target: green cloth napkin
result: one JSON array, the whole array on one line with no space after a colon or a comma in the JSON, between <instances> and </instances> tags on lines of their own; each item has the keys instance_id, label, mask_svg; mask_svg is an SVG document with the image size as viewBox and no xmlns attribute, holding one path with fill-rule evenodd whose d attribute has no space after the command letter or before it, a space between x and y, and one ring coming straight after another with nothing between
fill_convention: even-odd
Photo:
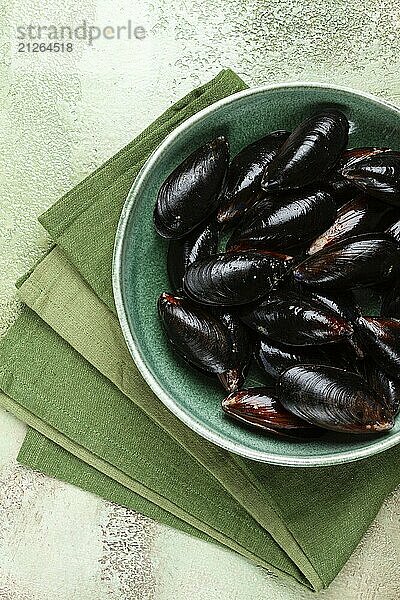
<instances>
[{"instance_id":1,"label":"green cloth napkin","mask_svg":"<svg viewBox=\"0 0 400 600\"><path fill-rule=\"evenodd\" d=\"M127 505L187 532L217 541L264 565L291 576L315 589L326 586L342 567L387 495L399 481L398 454L396 449L360 463L325 469L284 469L242 460L212 446L192 433L168 413L140 379L126 351L113 310L111 283L111 262L114 234L123 201L140 166L165 135L185 118L211 102L243 87L242 83L231 71L225 71L209 84L192 93L168 111L132 143L58 202L40 219L63 250L54 249L21 286L21 295L43 320L27 309L0 345L0 386L9 396L1 395L0 403L36 429L27 435L19 457L23 463Z\"/></svg>"},{"instance_id":2,"label":"green cloth napkin","mask_svg":"<svg viewBox=\"0 0 400 600\"><path fill-rule=\"evenodd\" d=\"M285 469L244 461L217 448L192 433L161 405L152 393L143 395L143 383L132 362L124 343L116 317L100 300L66 259L62 251L56 247L38 266L19 288L22 299L65 340L150 416L156 422L178 440L203 466L207 467L230 492L279 543L313 583L314 587L320 587L301 553L287 534L294 531L312 564L319 563L318 573L325 576L324 583L334 576L352 550L365 528L375 515L384 497L392 488L393 477L387 477L389 469L397 470L397 452L392 451L361 463L328 469ZM34 356L28 358L29 365L45 343L45 337L38 338L38 332L30 331L39 347L32 350ZM18 351L18 337L9 339L14 355L9 357L9 363L14 364ZM359 505L366 506L364 515L358 515ZM26 322L21 329L25 336L29 326ZM49 342L50 353L54 353L54 340ZM253 481L248 481L248 473L254 473ZM84 444L88 448L89 440L85 433ZM275 566L268 548L269 561ZM35 371L43 370L43 366L36 366ZM369 485L372 478L376 481L374 486ZM242 477L238 477L240 464ZM24 373L26 368L22 365L20 369Z\"/></svg>"}]
</instances>

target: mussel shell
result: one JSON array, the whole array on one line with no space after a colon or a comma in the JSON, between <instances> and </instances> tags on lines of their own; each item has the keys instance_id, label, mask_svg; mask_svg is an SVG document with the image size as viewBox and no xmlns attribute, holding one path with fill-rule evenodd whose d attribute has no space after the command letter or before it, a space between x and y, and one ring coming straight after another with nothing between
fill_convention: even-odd
<instances>
[{"instance_id":1,"label":"mussel shell","mask_svg":"<svg viewBox=\"0 0 400 600\"><path fill-rule=\"evenodd\" d=\"M286 274L291 264L291 257L274 253L250 251L217 254L209 260L199 261L190 265L187 270L184 280L184 291L199 303L218 306L234 306L253 302L267 294L280 278Z\"/></svg>"},{"instance_id":2,"label":"mussel shell","mask_svg":"<svg viewBox=\"0 0 400 600\"><path fill-rule=\"evenodd\" d=\"M222 223L231 225L241 217L257 200L261 192L260 186L263 173L266 166L275 156L279 148L289 135L289 132L283 131L276 131L266 136L247 146L236 155L232 161L227 173L221 206L217 214L218 221Z\"/></svg>"},{"instance_id":3,"label":"mussel shell","mask_svg":"<svg viewBox=\"0 0 400 600\"><path fill-rule=\"evenodd\" d=\"M206 372L217 374L221 382L228 391L233 391L242 385L244 381L244 375L251 357L251 350L247 336L236 335L234 340L227 324L212 314L207 313L204 309L186 299L164 293L160 297L158 303L158 310L164 330L170 342L177 353L190 364Z\"/></svg>"},{"instance_id":4,"label":"mussel shell","mask_svg":"<svg viewBox=\"0 0 400 600\"><path fill-rule=\"evenodd\" d=\"M400 381L389 378L389 376L375 364L373 360L369 359L370 360L365 360L362 366L365 378L371 387L380 397L384 397L386 399L389 409L395 417L400 412Z\"/></svg>"},{"instance_id":5,"label":"mussel shell","mask_svg":"<svg viewBox=\"0 0 400 600\"><path fill-rule=\"evenodd\" d=\"M355 159L350 161L341 171L344 177L352 182L366 193L383 201L399 206L400 204L400 152L390 151L370 154L369 156Z\"/></svg>"},{"instance_id":6,"label":"mussel shell","mask_svg":"<svg viewBox=\"0 0 400 600\"><path fill-rule=\"evenodd\" d=\"M392 237L396 242L400 243L400 220L397 220L388 227L385 231L388 235Z\"/></svg>"},{"instance_id":7,"label":"mussel shell","mask_svg":"<svg viewBox=\"0 0 400 600\"><path fill-rule=\"evenodd\" d=\"M377 234L371 233L347 238L323 248L305 260L294 268L293 273L294 279L303 285L311 286L315 289L322 290L340 290L373 285L377 283L387 281L399 274L400 270L400 250L396 243L386 234Z\"/></svg>"},{"instance_id":8,"label":"mussel shell","mask_svg":"<svg viewBox=\"0 0 400 600\"><path fill-rule=\"evenodd\" d=\"M385 148L372 147L368 146L366 147L355 147L347 149L343 152L339 165L340 170L350 165L354 161L367 158L374 155L388 152L392 152L390 148Z\"/></svg>"},{"instance_id":9,"label":"mussel shell","mask_svg":"<svg viewBox=\"0 0 400 600\"><path fill-rule=\"evenodd\" d=\"M214 218L206 224L202 224L190 233L187 237L175 240L171 240L169 243L167 259L167 269L170 282L174 290L181 290L183 286L183 279L188 266L192 263L198 260L205 259L216 253L218 249L219 236L221 225Z\"/></svg>"},{"instance_id":10,"label":"mussel shell","mask_svg":"<svg viewBox=\"0 0 400 600\"><path fill-rule=\"evenodd\" d=\"M303 436L313 433L313 426L297 417L285 409L277 398L274 388L262 387L257 388L250 388L237 391L231 394L222 401L222 409L229 416L242 423L252 426L270 433L274 433L282 435L298 435Z\"/></svg>"},{"instance_id":11,"label":"mussel shell","mask_svg":"<svg viewBox=\"0 0 400 600\"><path fill-rule=\"evenodd\" d=\"M327 230L316 239L310 247L308 253L313 254L323 248L348 237L376 231L381 222L386 209L382 204L375 200L362 196L358 196L342 206L338 211L335 220L328 230Z\"/></svg>"},{"instance_id":12,"label":"mussel shell","mask_svg":"<svg viewBox=\"0 0 400 600\"><path fill-rule=\"evenodd\" d=\"M294 293L296 297L300 298L306 302L314 304L317 303L321 304L331 312L339 316L345 320L351 322L360 316L360 311L359 304L352 289L343 292L335 290L323 291L325 290L315 290L310 287L303 286L291 276L293 274L289 271L288 275L283 279L276 291L282 294L287 294ZM300 264L306 257L295 257L293 260L293 268L296 264Z\"/></svg>"},{"instance_id":13,"label":"mussel shell","mask_svg":"<svg viewBox=\"0 0 400 600\"><path fill-rule=\"evenodd\" d=\"M313 239L331 225L336 215L336 206L330 193L320 188L314 188L307 190L302 190L276 197L267 196L259 201L247 213L243 221L233 233L228 244L228 248L234 248L246 244L253 248L276 249L288 249Z\"/></svg>"},{"instance_id":14,"label":"mussel shell","mask_svg":"<svg viewBox=\"0 0 400 600\"><path fill-rule=\"evenodd\" d=\"M261 335L269 338L279 343L297 346L317 345L342 341L352 335L352 327L347 321L317 302L307 301L294 293L284 294L276 292L271 294L258 305L242 308L240 315L245 324L254 329Z\"/></svg>"},{"instance_id":15,"label":"mussel shell","mask_svg":"<svg viewBox=\"0 0 400 600\"><path fill-rule=\"evenodd\" d=\"M370 389L370 385L357 374L333 367L317 365L297 365L285 371L280 377L277 388L278 396L284 407L298 417L307 421L311 424L334 431L364 434L388 431L393 425L393 415L388 407L385 399L380 397Z\"/></svg>"},{"instance_id":16,"label":"mussel shell","mask_svg":"<svg viewBox=\"0 0 400 600\"><path fill-rule=\"evenodd\" d=\"M297 364L314 364L340 367L355 370L355 366L348 352L340 344L327 346L291 346L278 343L267 338L262 338L256 353L256 357L259 364L265 371L270 376L276 379L287 369Z\"/></svg>"},{"instance_id":17,"label":"mussel shell","mask_svg":"<svg viewBox=\"0 0 400 600\"><path fill-rule=\"evenodd\" d=\"M261 186L266 191L287 190L303 187L320 180L322 175L333 168L340 157L347 144L348 138L349 124L344 114L338 110L326 110L308 118L295 129L281 147L276 156L266 167Z\"/></svg>"},{"instance_id":18,"label":"mussel shell","mask_svg":"<svg viewBox=\"0 0 400 600\"><path fill-rule=\"evenodd\" d=\"M386 317L391 318L400 319L400 280L397 280L388 290L383 296L380 314L382 317Z\"/></svg>"},{"instance_id":19,"label":"mussel shell","mask_svg":"<svg viewBox=\"0 0 400 600\"><path fill-rule=\"evenodd\" d=\"M214 212L218 206L220 194L228 166L229 160L229 151L228 142L221 136L206 144L194 152L179 165L168 177L160 188L154 212L154 223L157 231L163 238L174 239L182 238L187 235Z\"/></svg>"},{"instance_id":20,"label":"mussel shell","mask_svg":"<svg viewBox=\"0 0 400 600\"><path fill-rule=\"evenodd\" d=\"M331 291L329 294L322 291L314 291L309 288L305 291L309 294L310 299L315 302L319 302L331 311L339 316L343 319L352 322L360 316L360 311L353 293L350 289L345 292ZM305 298L308 296L303 293Z\"/></svg>"},{"instance_id":21,"label":"mussel shell","mask_svg":"<svg viewBox=\"0 0 400 600\"><path fill-rule=\"evenodd\" d=\"M329 178L327 182L322 182L331 194L336 205L339 206L349 201L355 197L360 194L359 188L343 177L343 175L338 171L335 170L329 174Z\"/></svg>"},{"instance_id":22,"label":"mussel shell","mask_svg":"<svg viewBox=\"0 0 400 600\"><path fill-rule=\"evenodd\" d=\"M352 161L358 158L365 157L378 153L385 152L389 150L385 148L365 147L361 147L357 148L345 149L338 164L335 168L329 175L328 183L324 182L330 190L337 205L340 206L345 203L350 201L360 194L360 190L357 186L342 175L341 170Z\"/></svg>"},{"instance_id":23,"label":"mussel shell","mask_svg":"<svg viewBox=\"0 0 400 600\"><path fill-rule=\"evenodd\" d=\"M378 366L391 378L400 379L400 320L390 318L370 317L359 317L355 326L357 338L361 347L365 349L366 353L371 356Z\"/></svg>"}]
</instances>

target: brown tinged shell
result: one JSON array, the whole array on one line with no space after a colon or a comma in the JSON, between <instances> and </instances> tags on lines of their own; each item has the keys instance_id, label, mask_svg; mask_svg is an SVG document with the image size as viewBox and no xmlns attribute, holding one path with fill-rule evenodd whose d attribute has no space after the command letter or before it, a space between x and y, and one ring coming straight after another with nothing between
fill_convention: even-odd
<instances>
[{"instance_id":1,"label":"brown tinged shell","mask_svg":"<svg viewBox=\"0 0 400 600\"><path fill-rule=\"evenodd\" d=\"M303 437L314 433L315 428L308 423L300 419L285 409L277 398L274 388L262 387L257 388L250 388L237 391L231 394L222 401L222 409L228 416L242 423L262 430L266 432L281 435L299 436Z\"/></svg>"},{"instance_id":2,"label":"brown tinged shell","mask_svg":"<svg viewBox=\"0 0 400 600\"><path fill-rule=\"evenodd\" d=\"M333 367L313 365L297 365L285 371L280 377L277 389L278 395L284 407L298 417L316 426L339 432L360 434L385 432L392 428L394 423L393 416L387 406L385 399L378 396L360 376L345 370Z\"/></svg>"},{"instance_id":3,"label":"brown tinged shell","mask_svg":"<svg viewBox=\"0 0 400 600\"><path fill-rule=\"evenodd\" d=\"M266 167L262 182L262 188L268 192L294 189L307 186L321 179L323 175L332 169L340 157L347 144L349 127L348 120L342 112L333 109L321 112L308 118L295 129L281 147L276 156Z\"/></svg>"},{"instance_id":4,"label":"brown tinged shell","mask_svg":"<svg viewBox=\"0 0 400 600\"><path fill-rule=\"evenodd\" d=\"M369 195L388 203L400 206L400 152L390 151L373 153L365 157L363 156L349 161L341 171L343 176Z\"/></svg>"},{"instance_id":5,"label":"brown tinged shell","mask_svg":"<svg viewBox=\"0 0 400 600\"><path fill-rule=\"evenodd\" d=\"M372 233L347 238L323 248L310 256L294 268L293 273L295 280L303 285L312 287L317 290L342 290L373 285L377 283L388 281L400 273L400 250L397 244L388 236L384 234L376 234Z\"/></svg>"},{"instance_id":6,"label":"brown tinged shell","mask_svg":"<svg viewBox=\"0 0 400 600\"><path fill-rule=\"evenodd\" d=\"M378 201L362 196L358 196L342 206L338 211L335 220L331 226L313 242L308 251L308 254L313 254L323 248L348 237L376 231L380 223L385 212L385 208Z\"/></svg>"},{"instance_id":7,"label":"brown tinged shell","mask_svg":"<svg viewBox=\"0 0 400 600\"><path fill-rule=\"evenodd\" d=\"M217 215L217 220L225 225L235 223L257 200L261 193L261 180L265 167L275 156L279 148L289 135L287 131L276 131L245 147L234 157L228 170L224 188L222 203Z\"/></svg>"},{"instance_id":8,"label":"brown tinged shell","mask_svg":"<svg viewBox=\"0 0 400 600\"><path fill-rule=\"evenodd\" d=\"M293 293L283 293L275 292L267 297L261 304L243 308L240 315L245 324L254 329L261 335L280 343L295 346L302 346L315 345L339 342L349 338L353 332L352 326L345 320L318 302L307 300Z\"/></svg>"},{"instance_id":9,"label":"brown tinged shell","mask_svg":"<svg viewBox=\"0 0 400 600\"><path fill-rule=\"evenodd\" d=\"M170 282L174 290L181 290L183 286L183 279L186 271L189 265L198 260L205 259L216 253L218 248L219 237L221 225L214 219L209 222L201 225L190 233L187 237L169 242L167 261L167 269Z\"/></svg>"},{"instance_id":10,"label":"brown tinged shell","mask_svg":"<svg viewBox=\"0 0 400 600\"><path fill-rule=\"evenodd\" d=\"M360 345L373 359L377 365L391 377L396 379L400 379L400 320L391 318L369 317L359 317L355 326L357 339Z\"/></svg>"},{"instance_id":11,"label":"brown tinged shell","mask_svg":"<svg viewBox=\"0 0 400 600\"><path fill-rule=\"evenodd\" d=\"M184 280L184 289L187 294L198 302L204 304L218 306L234 306L253 302L266 295L279 280L287 273L291 263L292 257L275 253L250 251L232 252L216 255L208 260L199 261L190 265L187 270Z\"/></svg>"},{"instance_id":12,"label":"brown tinged shell","mask_svg":"<svg viewBox=\"0 0 400 600\"><path fill-rule=\"evenodd\" d=\"M178 239L186 236L217 209L221 190L229 163L229 149L227 140L222 136L199 148L181 163L168 177L160 188L154 212L154 222L157 232L163 237L169 239Z\"/></svg>"},{"instance_id":13,"label":"brown tinged shell","mask_svg":"<svg viewBox=\"0 0 400 600\"><path fill-rule=\"evenodd\" d=\"M336 206L330 193L320 188L313 188L294 192L276 197L267 196L259 201L247 213L243 221L233 233L229 241L228 248L233 248L245 244L250 247L268 249L289 249L309 241L313 239L331 225L336 215Z\"/></svg>"},{"instance_id":14,"label":"brown tinged shell","mask_svg":"<svg viewBox=\"0 0 400 600\"><path fill-rule=\"evenodd\" d=\"M158 303L158 311L166 335L176 352L190 364L208 373L216 374L225 388L231 392L243 385L245 372L251 357L251 350L248 337L244 335L233 336L226 323L214 315L209 314L200 307L183 298L164 293L160 297Z\"/></svg>"}]
</instances>

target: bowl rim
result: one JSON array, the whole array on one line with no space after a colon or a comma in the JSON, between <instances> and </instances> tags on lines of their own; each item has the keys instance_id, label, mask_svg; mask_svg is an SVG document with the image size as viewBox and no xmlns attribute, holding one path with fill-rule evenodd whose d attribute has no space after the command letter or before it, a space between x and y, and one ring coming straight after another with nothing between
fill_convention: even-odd
<instances>
[{"instance_id":1,"label":"bowl rim","mask_svg":"<svg viewBox=\"0 0 400 600\"><path fill-rule=\"evenodd\" d=\"M346 92L352 95L364 98L389 109L400 116L400 107L390 102L366 92L349 87L313 81L294 81L280 83L268 84L247 89L230 95L201 110L184 121L172 131L149 157L141 169L128 194L120 216L115 238L112 266L112 285L116 310L126 344L133 359L145 381L156 395L170 411L192 430L209 441L230 452L255 461L283 466L300 467L322 467L356 461L382 452L400 443L400 431L388 438L378 438L376 444L344 452L336 452L324 455L300 457L288 456L256 450L247 447L243 444L232 441L217 433L212 431L180 407L156 379L146 362L135 334L130 328L123 299L121 269L126 230L131 211L136 203L136 193L148 173L171 143L185 130L209 114L240 99L276 89L293 88L320 88L329 90Z\"/></svg>"}]
</instances>

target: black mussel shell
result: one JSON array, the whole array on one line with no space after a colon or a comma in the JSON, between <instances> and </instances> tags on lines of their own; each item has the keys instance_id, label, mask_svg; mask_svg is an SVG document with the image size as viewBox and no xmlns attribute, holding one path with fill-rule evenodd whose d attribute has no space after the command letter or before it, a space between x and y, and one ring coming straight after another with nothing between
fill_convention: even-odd
<instances>
[{"instance_id":1,"label":"black mussel shell","mask_svg":"<svg viewBox=\"0 0 400 600\"><path fill-rule=\"evenodd\" d=\"M160 297L158 303L158 311L165 332L170 342L178 354L190 364L206 372L216 374L225 388L231 392L242 386L244 382L244 376L251 357L251 351L248 335L233 335L226 323L215 315L207 313L204 309L184 298L177 297L164 292Z\"/></svg>"},{"instance_id":2,"label":"black mussel shell","mask_svg":"<svg viewBox=\"0 0 400 600\"><path fill-rule=\"evenodd\" d=\"M392 237L396 242L400 243L400 220L398 220L391 225L385 230L385 234L386 233Z\"/></svg>"},{"instance_id":3,"label":"black mussel shell","mask_svg":"<svg viewBox=\"0 0 400 600\"><path fill-rule=\"evenodd\" d=\"M295 346L317 345L342 341L352 335L352 326L345 320L319 303L307 300L293 293L286 293L274 292L256 306L244 307L241 311L240 315L245 324L254 329L261 335L269 338L279 343Z\"/></svg>"},{"instance_id":4,"label":"black mussel shell","mask_svg":"<svg viewBox=\"0 0 400 600\"><path fill-rule=\"evenodd\" d=\"M373 360L369 359L370 360L365 360L362 366L365 378L372 388L380 397L384 397L388 403L388 408L395 417L400 412L400 381L389 378L389 376L375 364Z\"/></svg>"},{"instance_id":5,"label":"black mussel shell","mask_svg":"<svg viewBox=\"0 0 400 600\"><path fill-rule=\"evenodd\" d=\"M353 161L367 158L376 154L380 154L392 151L388 148L368 147L353 147L345 150L342 155L339 165L340 170L351 164Z\"/></svg>"},{"instance_id":6,"label":"black mussel shell","mask_svg":"<svg viewBox=\"0 0 400 600\"><path fill-rule=\"evenodd\" d=\"M243 221L233 233L228 244L228 248L234 248L246 244L250 247L268 249L288 249L313 239L331 225L336 215L336 206L330 193L320 188L297 191L277 197L267 196L259 201L247 213Z\"/></svg>"},{"instance_id":7,"label":"black mussel shell","mask_svg":"<svg viewBox=\"0 0 400 600\"><path fill-rule=\"evenodd\" d=\"M400 379L400 320L391 318L369 317L359 317L355 327L357 339L360 345L370 357L371 356L378 366L387 373L389 377Z\"/></svg>"},{"instance_id":8,"label":"black mussel shell","mask_svg":"<svg viewBox=\"0 0 400 600\"><path fill-rule=\"evenodd\" d=\"M308 423L300 419L285 409L277 398L274 388L262 387L245 389L234 392L222 401L222 409L228 416L243 423L263 430L267 432L282 435L298 435L302 437L309 435L313 432L314 427Z\"/></svg>"},{"instance_id":9,"label":"black mussel shell","mask_svg":"<svg viewBox=\"0 0 400 600\"><path fill-rule=\"evenodd\" d=\"M384 295L382 301L381 309L380 313L382 317L387 317L391 318L400 319L400 280L397 280L388 290Z\"/></svg>"},{"instance_id":10,"label":"black mussel shell","mask_svg":"<svg viewBox=\"0 0 400 600\"><path fill-rule=\"evenodd\" d=\"M307 119L295 129L281 147L276 156L266 167L262 182L262 188L269 192L273 191L294 189L306 186L316 182L326 173L332 169L340 157L347 144L348 138L349 124L345 115L337 110L328 110L319 113Z\"/></svg>"},{"instance_id":11,"label":"black mussel shell","mask_svg":"<svg viewBox=\"0 0 400 600\"><path fill-rule=\"evenodd\" d=\"M202 224L194 230L185 238L169 241L167 260L167 269L170 282L174 290L180 290L183 286L183 281L184 275L188 266L195 261L207 258L216 253L218 249L219 236L221 225L214 219L206 224Z\"/></svg>"},{"instance_id":12,"label":"black mussel shell","mask_svg":"<svg viewBox=\"0 0 400 600\"><path fill-rule=\"evenodd\" d=\"M355 197L360 194L360 190L356 186L346 179L343 176L339 171L334 171L329 174L329 178L327 182L322 182L331 194L337 206L340 206L345 203L349 201Z\"/></svg>"},{"instance_id":13,"label":"black mussel shell","mask_svg":"<svg viewBox=\"0 0 400 600\"><path fill-rule=\"evenodd\" d=\"M186 236L217 209L221 190L227 170L229 161L229 150L228 143L225 138L221 136L199 148L180 164L168 177L160 188L154 212L154 222L156 230L162 237L170 239L178 239Z\"/></svg>"},{"instance_id":14,"label":"black mussel shell","mask_svg":"<svg viewBox=\"0 0 400 600\"><path fill-rule=\"evenodd\" d=\"M315 290L310 287L303 286L292 277L291 270L288 274L280 283L276 290L282 294L294 293L297 297L302 299L306 302L317 303L321 304L340 317L345 320L351 322L361 315L358 301L355 296L353 290L338 291L330 290L327 292L323 290ZM293 260L293 267L302 262L306 258L296 256Z\"/></svg>"},{"instance_id":15,"label":"black mussel shell","mask_svg":"<svg viewBox=\"0 0 400 600\"><path fill-rule=\"evenodd\" d=\"M311 300L320 303L339 316L343 319L352 322L360 316L360 311L355 298L351 290L344 292L333 291L328 294L321 291L313 291L309 288L307 291Z\"/></svg>"},{"instance_id":16,"label":"black mussel shell","mask_svg":"<svg viewBox=\"0 0 400 600\"><path fill-rule=\"evenodd\" d=\"M383 201L398 206L400 205L400 152L390 151L374 153L367 156L351 160L341 171L344 177L352 182L366 193Z\"/></svg>"},{"instance_id":17,"label":"black mussel shell","mask_svg":"<svg viewBox=\"0 0 400 600\"><path fill-rule=\"evenodd\" d=\"M289 132L283 131L276 131L249 145L240 151L232 161L227 174L224 189L222 203L217 215L217 218L221 223L230 225L239 219L256 201L259 197L261 192L260 186L263 173L266 166L275 156L279 148L289 135Z\"/></svg>"},{"instance_id":18,"label":"black mussel shell","mask_svg":"<svg viewBox=\"0 0 400 600\"><path fill-rule=\"evenodd\" d=\"M360 194L360 189L353 183L342 175L341 170L349 163L353 160L362 157L366 157L376 153L386 152L389 149L385 149L370 147L362 147L358 148L345 149L338 164L335 168L329 175L328 183L324 182L325 184L331 192L336 203L339 206L353 199Z\"/></svg>"},{"instance_id":19,"label":"black mussel shell","mask_svg":"<svg viewBox=\"0 0 400 600\"><path fill-rule=\"evenodd\" d=\"M309 257L293 269L293 275L296 281L302 284L320 290L340 290L368 286L389 280L400 273L400 250L396 243L386 234L376 234L372 233L347 238L323 248Z\"/></svg>"},{"instance_id":20,"label":"black mussel shell","mask_svg":"<svg viewBox=\"0 0 400 600\"><path fill-rule=\"evenodd\" d=\"M308 253L313 254L321 249L341 240L350 237L370 232L377 231L378 228L386 209L376 200L363 196L359 196L344 204L337 212L336 219L330 227L316 239L310 247Z\"/></svg>"},{"instance_id":21,"label":"black mussel shell","mask_svg":"<svg viewBox=\"0 0 400 600\"><path fill-rule=\"evenodd\" d=\"M327 347L321 346L291 346L278 343L267 338L262 338L256 353L257 362L265 371L270 376L276 379L287 369L297 364L312 364L332 366L347 368L351 365L353 371L352 360L346 351L338 344Z\"/></svg>"},{"instance_id":22,"label":"black mussel shell","mask_svg":"<svg viewBox=\"0 0 400 600\"><path fill-rule=\"evenodd\" d=\"M229 332L232 351L238 358L239 363L244 363L246 356L247 358L246 368L239 370L227 371L226 373L218 375L220 381L226 390L237 389L243 383L242 374L246 372L251 359L251 355L253 351L253 341L250 330L244 324L235 312L224 307L221 309L216 309L215 313L220 320L225 326Z\"/></svg>"},{"instance_id":23,"label":"black mussel shell","mask_svg":"<svg viewBox=\"0 0 400 600\"><path fill-rule=\"evenodd\" d=\"M386 400L371 390L370 386L365 380L355 373L333 367L317 365L297 365L285 371L280 377L277 388L278 396L284 407L295 415L313 425L334 431L364 434L382 432L389 430L393 427L393 415L387 406Z\"/></svg>"},{"instance_id":24,"label":"black mussel shell","mask_svg":"<svg viewBox=\"0 0 400 600\"><path fill-rule=\"evenodd\" d=\"M234 306L253 302L266 295L277 282L281 278L287 273L291 263L291 257L275 253L248 251L217 254L209 260L199 261L190 265L187 270L184 280L184 289L187 294L198 302L205 304L219 306Z\"/></svg>"}]
</instances>

